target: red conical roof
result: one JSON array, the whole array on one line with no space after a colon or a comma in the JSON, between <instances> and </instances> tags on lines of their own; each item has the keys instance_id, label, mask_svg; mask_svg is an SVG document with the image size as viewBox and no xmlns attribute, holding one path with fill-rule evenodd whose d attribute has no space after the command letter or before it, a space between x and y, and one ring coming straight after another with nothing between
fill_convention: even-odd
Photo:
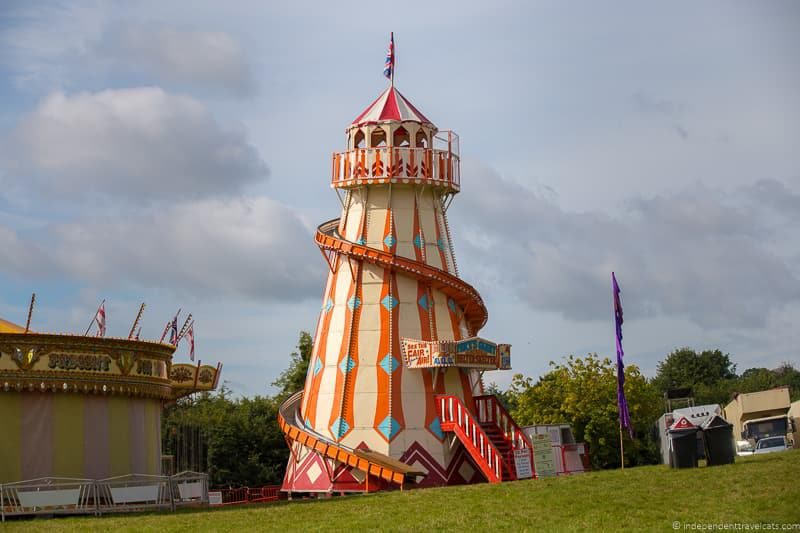
<instances>
[{"instance_id":1,"label":"red conical roof","mask_svg":"<svg viewBox=\"0 0 800 533\"><path fill-rule=\"evenodd\" d=\"M388 121L410 121L432 125L432 123L407 100L394 86L390 86L352 122L351 126L357 126L370 123L374 123Z\"/></svg>"}]
</instances>

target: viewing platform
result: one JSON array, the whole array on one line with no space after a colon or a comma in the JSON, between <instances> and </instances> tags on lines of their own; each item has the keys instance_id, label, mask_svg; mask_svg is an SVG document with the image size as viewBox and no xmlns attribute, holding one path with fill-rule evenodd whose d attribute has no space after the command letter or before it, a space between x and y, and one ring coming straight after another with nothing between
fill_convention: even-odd
<instances>
[{"instance_id":1,"label":"viewing platform","mask_svg":"<svg viewBox=\"0 0 800 533\"><path fill-rule=\"evenodd\" d=\"M433 147L389 146L363 147L332 154L332 187L345 189L367 185L392 183L409 184L427 184L451 193L460 192L460 163L458 135L451 131L442 131L433 135Z\"/></svg>"}]
</instances>

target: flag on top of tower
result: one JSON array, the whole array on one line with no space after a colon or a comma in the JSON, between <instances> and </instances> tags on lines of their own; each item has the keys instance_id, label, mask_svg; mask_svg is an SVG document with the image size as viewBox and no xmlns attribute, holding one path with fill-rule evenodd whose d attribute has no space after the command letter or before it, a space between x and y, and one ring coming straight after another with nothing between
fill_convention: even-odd
<instances>
[{"instance_id":1,"label":"flag on top of tower","mask_svg":"<svg viewBox=\"0 0 800 533\"><path fill-rule=\"evenodd\" d=\"M383 72L384 76L391 80L393 82L395 59L393 32L390 32L390 40L386 57L385 62L385 66Z\"/></svg>"}]
</instances>

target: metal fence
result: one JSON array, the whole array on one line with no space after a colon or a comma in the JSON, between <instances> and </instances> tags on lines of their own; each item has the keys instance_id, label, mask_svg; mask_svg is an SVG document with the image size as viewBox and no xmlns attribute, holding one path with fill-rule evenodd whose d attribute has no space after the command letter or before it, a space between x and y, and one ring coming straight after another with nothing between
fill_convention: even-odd
<instances>
[{"instance_id":1,"label":"metal fence","mask_svg":"<svg viewBox=\"0 0 800 533\"><path fill-rule=\"evenodd\" d=\"M92 514L99 515L104 513L155 510L174 510L179 506L208 504L208 474L187 471L171 476L161 476L134 474L97 480L64 478L42 478L0 485L0 513L4 522L7 516L49 514Z\"/></svg>"}]
</instances>

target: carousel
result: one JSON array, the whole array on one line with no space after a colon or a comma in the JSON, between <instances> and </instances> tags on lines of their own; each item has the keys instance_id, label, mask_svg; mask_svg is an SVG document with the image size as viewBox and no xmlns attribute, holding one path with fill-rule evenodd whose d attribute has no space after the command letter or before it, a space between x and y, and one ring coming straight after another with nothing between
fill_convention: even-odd
<instances>
[{"instance_id":1,"label":"carousel","mask_svg":"<svg viewBox=\"0 0 800 533\"><path fill-rule=\"evenodd\" d=\"M222 365L176 364L172 361L176 346L170 343L128 338L112 338L74 334L39 333L0 318L0 422L3 436L0 440L0 484L43 478L98 479L129 475L161 475L161 412L165 404L192 393L216 389Z\"/></svg>"}]
</instances>

